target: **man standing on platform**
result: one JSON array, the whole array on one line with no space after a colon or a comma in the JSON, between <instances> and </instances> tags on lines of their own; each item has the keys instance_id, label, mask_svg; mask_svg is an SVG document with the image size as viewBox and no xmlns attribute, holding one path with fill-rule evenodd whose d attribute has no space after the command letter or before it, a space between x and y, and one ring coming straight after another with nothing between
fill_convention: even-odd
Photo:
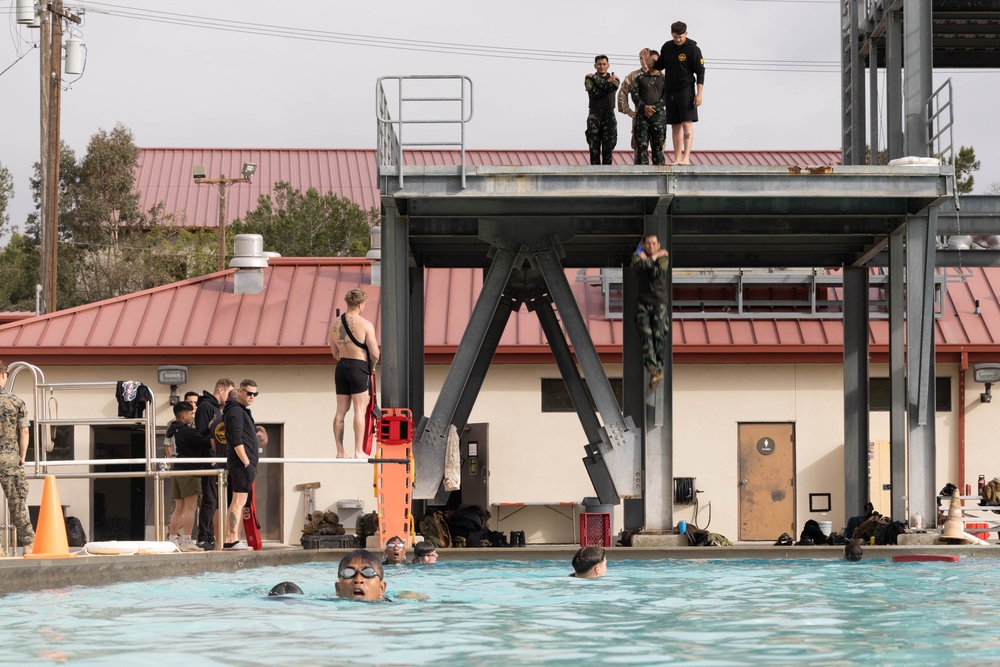
<instances>
[{"instance_id":1,"label":"man standing on platform","mask_svg":"<svg viewBox=\"0 0 1000 667\"><path fill-rule=\"evenodd\" d=\"M26 505L28 487L23 469L29 442L29 423L25 404L22 399L8 392L5 387L8 379L8 366L0 360L0 484L6 497L11 520L17 531L18 538L23 544L24 554L31 554L35 536Z\"/></svg>"},{"instance_id":2,"label":"man standing on platform","mask_svg":"<svg viewBox=\"0 0 1000 667\"><path fill-rule=\"evenodd\" d=\"M585 78L585 86L589 99L589 111L585 133L590 153L590 164L595 165L612 165L613 151L617 143L617 121L615 115L615 93L619 85L619 79L612 73L608 75L609 63L607 55L598 55L595 59L595 73L588 73Z\"/></svg>"},{"instance_id":3,"label":"man standing on platform","mask_svg":"<svg viewBox=\"0 0 1000 667\"><path fill-rule=\"evenodd\" d=\"M674 165L689 165L691 148L693 143L693 123L698 122L698 108L702 103L705 70L702 52L695 41L687 38L687 25L679 21L671 25L671 39L661 47L660 57L652 61L649 67L662 71L665 77L666 97L666 122L672 126L672 136L674 152ZM648 58L648 50L643 50L644 58Z\"/></svg>"},{"instance_id":4,"label":"man standing on platform","mask_svg":"<svg viewBox=\"0 0 1000 667\"><path fill-rule=\"evenodd\" d=\"M628 74L621 84L617 96L617 104L619 112L628 116L632 119L632 135L631 146L633 151L637 150L636 130L637 120L637 112L632 109L630 105L630 94L634 87L636 79L643 73L647 71L647 66L645 61L640 54L640 68ZM654 50L650 50L648 54L655 59L659 54Z\"/></svg>"},{"instance_id":5,"label":"man standing on platform","mask_svg":"<svg viewBox=\"0 0 1000 667\"><path fill-rule=\"evenodd\" d=\"M353 422L356 458L367 458L364 448L366 415L370 404L371 374L380 359L380 351L376 338L374 325L362 316L368 295L358 287L346 293L345 299L348 309L341 317L334 320L329 327L328 340L333 358L337 361L335 376L337 407L333 425L337 458L345 458L344 439L346 414L353 405Z\"/></svg>"}]
</instances>

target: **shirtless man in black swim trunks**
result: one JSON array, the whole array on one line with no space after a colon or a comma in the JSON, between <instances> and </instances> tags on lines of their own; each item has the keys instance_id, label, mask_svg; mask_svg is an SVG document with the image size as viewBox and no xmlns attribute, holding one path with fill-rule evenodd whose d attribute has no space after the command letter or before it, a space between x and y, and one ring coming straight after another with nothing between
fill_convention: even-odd
<instances>
[{"instance_id":1,"label":"shirtless man in black swim trunks","mask_svg":"<svg viewBox=\"0 0 1000 667\"><path fill-rule=\"evenodd\" d=\"M366 411L369 405L369 390L370 374L381 356L373 324L361 316L366 304L367 295L363 290L355 288L349 291L345 297L348 308L345 314L347 325L360 346L353 341L344 326L342 318L336 318L329 327L328 340L332 354L337 363L335 377L337 400L337 410L333 425L338 458L346 458L344 443L345 417L352 404L354 409L353 426L355 441L355 458L367 457L363 450Z\"/></svg>"}]
</instances>

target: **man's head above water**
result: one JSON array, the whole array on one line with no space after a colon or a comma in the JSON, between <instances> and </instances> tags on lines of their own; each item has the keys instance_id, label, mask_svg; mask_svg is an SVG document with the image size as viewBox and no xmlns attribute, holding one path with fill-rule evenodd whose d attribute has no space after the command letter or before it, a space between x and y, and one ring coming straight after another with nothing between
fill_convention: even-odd
<instances>
[{"instance_id":1,"label":"man's head above water","mask_svg":"<svg viewBox=\"0 0 1000 667\"><path fill-rule=\"evenodd\" d=\"M369 601L377 601L382 600L386 589L382 564L373 554L363 549L358 549L351 552L340 561L338 568L338 576L335 586L338 597Z\"/></svg>"},{"instance_id":2,"label":"man's head above water","mask_svg":"<svg viewBox=\"0 0 1000 667\"><path fill-rule=\"evenodd\" d=\"M385 558L384 563L389 564L401 564L406 562L406 548L404 540L397 536L393 536L387 541L384 553Z\"/></svg>"}]
</instances>

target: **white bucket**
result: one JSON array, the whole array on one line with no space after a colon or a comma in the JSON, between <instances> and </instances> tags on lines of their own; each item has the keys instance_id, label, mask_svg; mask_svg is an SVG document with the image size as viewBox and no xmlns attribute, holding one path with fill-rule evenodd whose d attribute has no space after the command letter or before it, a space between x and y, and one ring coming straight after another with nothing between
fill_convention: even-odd
<instances>
[{"instance_id":1,"label":"white bucket","mask_svg":"<svg viewBox=\"0 0 1000 667\"><path fill-rule=\"evenodd\" d=\"M820 528L825 536L829 537L832 532L832 521L819 521L818 523Z\"/></svg>"}]
</instances>

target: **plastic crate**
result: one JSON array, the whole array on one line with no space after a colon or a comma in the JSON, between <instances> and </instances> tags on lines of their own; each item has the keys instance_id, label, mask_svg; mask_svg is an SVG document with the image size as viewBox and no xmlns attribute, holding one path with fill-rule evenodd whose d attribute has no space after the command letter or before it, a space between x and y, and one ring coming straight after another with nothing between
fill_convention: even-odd
<instances>
[{"instance_id":1,"label":"plastic crate","mask_svg":"<svg viewBox=\"0 0 1000 667\"><path fill-rule=\"evenodd\" d=\"M592 546L611 547L611 513L599 512L596 513L582 513L579 515L580 527L580 547Z\"/></svg>"}]
</instances>

